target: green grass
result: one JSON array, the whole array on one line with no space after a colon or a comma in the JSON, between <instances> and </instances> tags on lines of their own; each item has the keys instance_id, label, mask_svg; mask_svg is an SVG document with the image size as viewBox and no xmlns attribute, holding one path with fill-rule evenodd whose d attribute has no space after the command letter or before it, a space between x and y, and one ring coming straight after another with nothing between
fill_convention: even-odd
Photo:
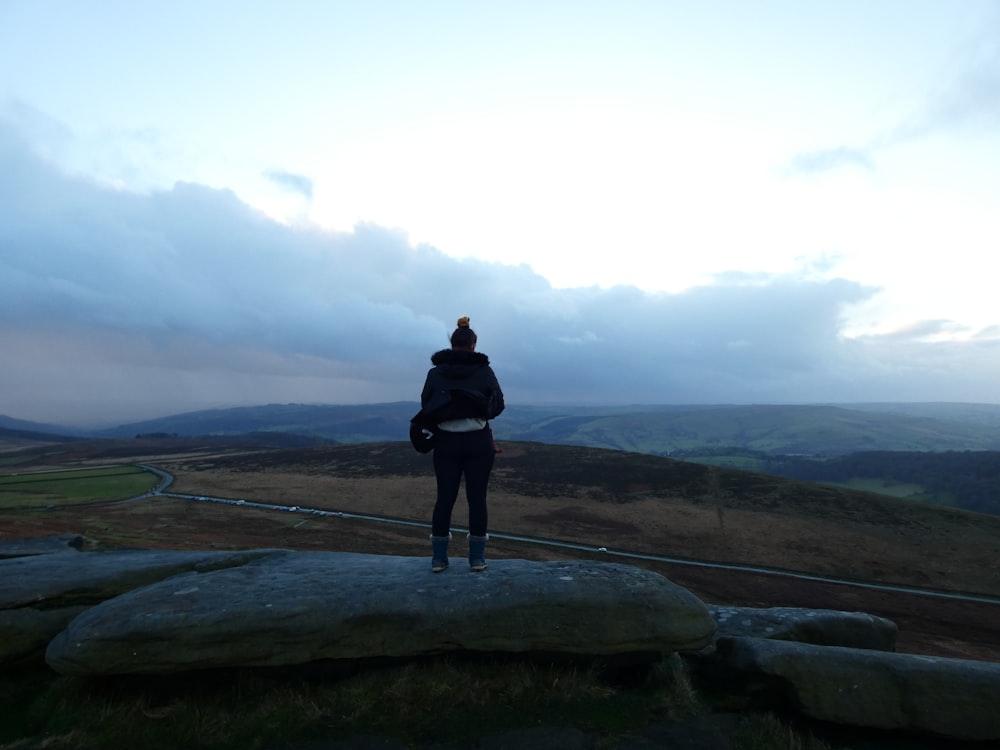
<instances>
[{"instance_id":1,"label":"green grass","mask_svg":"<svg viewBox=\"0 0 1000 750\"><path fill-rule=\"evenodd\" d=\"M683 460L701 464L719 467L736 469L753 472L761 472L763 469L763 462L761 459L747 456L733 455L684 455Z\"/></svg>"},{"instance_id":2,"label":"green grass","mask_svg":"<svg viewBox=\"0 0 1000 750\"><path fill-rule=\"evenodd\" d=\"M50 505L63 506L128 498L143 494L154 488L158 482L158 476L134 466L120 465L110 465L74 470L19 473L0 476L0 509L31 508L42 508Z\"/></svg>"},{"instance_id":3,"label":"green grass","mask_svg":"<svg viewBox=\"0 0 1000 750\"><path fill-rule=\"evenodd\" d=\"M918 484L893 481L880 478L856 477L842 482L822 482L822 484L869 492L901 498L920 498L924 492L924 487Z\"/></svg>"}]
</instances>

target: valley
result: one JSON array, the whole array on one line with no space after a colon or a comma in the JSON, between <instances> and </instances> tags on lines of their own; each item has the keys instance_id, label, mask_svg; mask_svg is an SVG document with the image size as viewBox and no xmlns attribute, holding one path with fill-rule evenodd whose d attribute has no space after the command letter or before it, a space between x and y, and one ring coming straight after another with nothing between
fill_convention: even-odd
<instances>
[{"instance_id":1,"label":"valley","mask_svg":"<svg viewBox=\"0 0 1000 750\"><path fill-rule=\"evenodd\" d=\"M1000 519L884 497L633 453L531 443L506 443L497 463L490 496L491 528L498 536L488 546L491 559L533 559L602 558L598 548L698 560L780 568L833 577L1000 596ZM170 491L412 520L412 526L153 496L127 503L70 506L5 512L0 525L0 539L79 532L94 546L199 549L268 547L427 555L426 525L433 499L434 481L428 457L415 454L407 443L381 443L274 450L225 449L177 441L173 452L151 453L148 445L126 442L63 446L57 455L61 464L89 465L106 461L108 452L121 456L130 443L137 452L127 460L153 464L176 475ZM626 562L657 570L710 603L750 606L792 606L863 611L891 618L900 626L899 648L909 652L1000 661L1000 619L995 606L757 574L630 559ZM590 551L536 545L499 538L506 534L553 539L585 545ZM454 524L463 524L464 508L460 498Z\"/></svg>"}]
</instances>

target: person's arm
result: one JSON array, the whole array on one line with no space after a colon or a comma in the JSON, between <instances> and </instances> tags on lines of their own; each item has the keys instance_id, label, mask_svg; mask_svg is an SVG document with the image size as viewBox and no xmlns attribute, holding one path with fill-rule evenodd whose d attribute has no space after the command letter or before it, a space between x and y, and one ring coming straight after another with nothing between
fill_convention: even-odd
<instances>
[{"instance_id":1,"label":"person's arm","mask_svg":"<svg viewBox=\"0 0 1000 750\"><path fill-rule=\"evenodd\" d=\"M502 413L505 407L504 398L502 390L495 374L490 367L489 372L492 382L491 387L492 389L489 401L489 414L488 418L492 419Z\"/></svg>"},{"instance_id":2,"label":"person's arm","mask_svg":"<svg viewBox=\"0 0 1000 750\"><path fill-rule=\"evenodd\" d=\"M425 379L421 394L421 408L426 407L433 395L434 391L433 387L431 384L431 369L428 373Z\"/></svg>"}]
</instances>

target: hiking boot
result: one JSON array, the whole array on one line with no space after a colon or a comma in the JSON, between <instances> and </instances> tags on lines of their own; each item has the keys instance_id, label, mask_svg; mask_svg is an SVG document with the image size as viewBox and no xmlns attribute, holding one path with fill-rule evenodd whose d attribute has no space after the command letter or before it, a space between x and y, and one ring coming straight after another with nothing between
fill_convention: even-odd
<instances>
[{"instance_id":1,"label":"hiking boot","mask_svg":"<svg viewBox=\"0 0 1000 750\"><path fill-rule=\"evenodd\" d=\"M469 544L469 563L471 571L476 572L481 572L487 568L487 564L485 560L485 544L489 535L479 536L470 535L468 536Z\"/></svg>"},{"instance_id":2,"label":"hiking boot","mask_svg":"<svg viewBox=\"0 0 1000 750\"><path fill-rule=\"evenodd\" d=\"M432 573L438 573L444 571L449 567L448 552L448 544L451 537L450 533L446 536L439 537L431 534L432 550Z\"/></svg>"}]
</instances>

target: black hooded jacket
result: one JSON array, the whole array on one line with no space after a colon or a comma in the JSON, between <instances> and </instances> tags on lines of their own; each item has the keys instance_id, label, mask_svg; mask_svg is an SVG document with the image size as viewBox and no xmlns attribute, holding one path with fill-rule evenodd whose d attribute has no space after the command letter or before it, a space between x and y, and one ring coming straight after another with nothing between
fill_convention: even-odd
<instances>
[{"instance_id":1,"label":"black hooded jacket","mask_svg":"<svg viewBox=\"0 0 1000 750\"><path fill-rule=\"evenodd\" d=\"M465 350L446 349L434 353L430 359L434 367L429 370L421 394L422 414L432 416L434 424L456 419L470 418L493 419L504 410L504 399L499 383L486 355L478 352Z\"/></svg>"}]
</instances>

